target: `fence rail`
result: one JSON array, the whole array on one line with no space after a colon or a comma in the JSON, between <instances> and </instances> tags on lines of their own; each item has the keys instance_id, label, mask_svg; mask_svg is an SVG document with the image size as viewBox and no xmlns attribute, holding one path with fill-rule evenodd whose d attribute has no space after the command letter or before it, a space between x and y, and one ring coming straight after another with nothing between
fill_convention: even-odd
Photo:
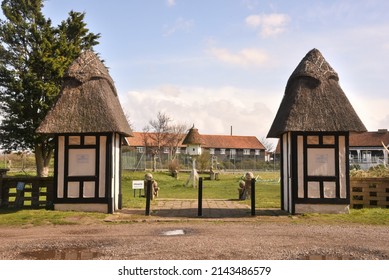
<instances>
[{"instance_id":1,"label":"fence rail","mask_svg":"<svg viewBox=\"0 0 389 280\"><path fill-rule=\"evenodd\" d=\"M350 180L351 196L350 203L352 208L356 209L365 208L373 208L378 207L385 208L389 208L389 178L351 178Z\"/></svg>"},{"instance_id":2,"label":"fence rail","mask_svg":"<svg viewBox=\"0 0 389 280\"><path fill-rule=\"evenodd\" d=\"M0 179L0 208L30 208L34 209L41 208L51 209L53 205L53 178L51 177L44 178L34 177L5 177Z\"/></svg>"}]
</instances>

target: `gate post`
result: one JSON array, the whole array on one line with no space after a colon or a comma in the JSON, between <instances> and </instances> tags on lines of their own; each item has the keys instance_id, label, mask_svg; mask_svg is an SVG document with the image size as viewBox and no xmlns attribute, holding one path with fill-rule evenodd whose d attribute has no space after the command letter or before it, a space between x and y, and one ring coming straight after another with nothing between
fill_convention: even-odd
<instances>
[{"instance_id":1,"label":"gate post","mask_svg":"<svg viewBox=\"0 0 389 280\"><path fill-rule=\"evenodd\" d=\"M147 180L146 187L146 204L145 215L148 216L150 215L150 209L151 193L152 182L151 180Z\"/></svg>"},{"instance_id":2,"label":"gate post","mask_svg":"<svg viewBox=\"0 0 389 280\"><path fill-rule=\"evenodd\" d=\"M201 177L199 178L198 193L198 216L201 217L202 215L202 199L203 183L203 178Z\"/></svg>"},{"instance_id":3,"label":"gate post","mask_svg":"<svg viewBox=\"0 0 389 280\"><path fill-rule=\"evenodd\" d=\"M256 216L255 203L255 182L256 182L255 178L252 178L251 181L251 214L252 216Z\"/></svg>"}]
</instances>

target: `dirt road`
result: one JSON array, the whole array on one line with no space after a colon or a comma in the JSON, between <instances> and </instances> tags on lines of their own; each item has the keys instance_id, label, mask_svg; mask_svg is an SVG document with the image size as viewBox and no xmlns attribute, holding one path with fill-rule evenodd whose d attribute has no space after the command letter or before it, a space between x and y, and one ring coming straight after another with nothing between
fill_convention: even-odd
<instances>
[{"instance_id":1,"label":"dirt road","mask_svg":"<svg viewBox=\"0 0 389 280\"><path fill-rule=\"evenodd\" d=\"M154 221L122 224L108 223L95 223L84 225L70 225L26 227L0 227L0 259L154 259L297 259L317 258L338 259L389 259L389 227L381 226L337 225L306 225L285 223L194 221L159 222Z\"/></svg>"}]
</instances>

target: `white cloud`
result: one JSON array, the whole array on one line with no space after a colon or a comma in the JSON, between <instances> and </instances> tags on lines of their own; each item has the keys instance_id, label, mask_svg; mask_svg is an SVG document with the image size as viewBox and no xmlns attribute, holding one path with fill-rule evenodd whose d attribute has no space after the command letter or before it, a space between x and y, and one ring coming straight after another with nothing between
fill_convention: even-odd
<instances>
[{"instance_id":1,"label":"white cloud","mask_svg":"<svg viewBox=\"0 0 389 280\"><path fill-rule=\"evenodd\" d=\"M196 87L178 87L170 84L167 88L171 88L179 89L179 95L174 95L166 94L166 85L156 88L132 91L121 97L122 106L131 118L131 122L135 125L135 131L140 131L150 120L155 119L159 111L167 113L173 120L179 123L184 123L190 127L193 123L198 128L200 133L207 134L215 134L228 135L232 126L234 135L253 135L259 138L266 136L275 115L275 113L270 109L272 105L268 106L274 101L274 95L260 95L254 90L231 87L210 88Z\"/></svg>"},{"instance_id":2,"label":"white cloud","mask_svg":"<svg viewBox=\"0 0 389 280\"><path fill-rule=\"evenodd\" d=\"M289 16L285 14L273 13L274 14L256 15L251 15L246 17L245 21L246 25L256 30L259 29L261 37L273 37L285 31L287 25L290 20Z\"/></svg>"},{"instance_id":3,"label":"white cloud","mask_svg":"<svg viewBox=\"0 0 389 280\"><path fill-rule=\"evenodd\" d=\"M165 36L169 36L179 31L189 32L194 26L194 21L192 20L187 20L183 18L179 17L172 25L165 25L163 35Z\"/></svg>"},{"instance_id":4,"label":"white cloud","mask_svg":"<svg viewBox=\"0 0 389 280\"><path fill-rule=\"evenodd\" d=\"M176 86L168 84L167 84L160 86L159 89L160 92L165 94L165 95L173 97L178 97L180 94L180 89Z\"/></svg>"},{"instance_id":5,"label":"white cloud","mask_svg":"<svg viewBox=\"0 0 389 280\"><path fill-rule=\"evenodd\" d=\"M253 48L247 48L243 49L236 53L233 53L226 49L222 48L217 48L213 47L207 51L210 55L223 62L230 64L238 65L243 66L262 66L266 64L269 60L269 56L264 50Z\"/></svg>"},{"instance_id":6,"label":"white cloud","mask_svg":"<svg viewBox=\"0 0 389 280\"><path fill-rule=\"evenodd\" d=\"M170 7L175 5L176 3L176 1L174 0L166 0L167 5Z\"/></svg>"}]
</instances>

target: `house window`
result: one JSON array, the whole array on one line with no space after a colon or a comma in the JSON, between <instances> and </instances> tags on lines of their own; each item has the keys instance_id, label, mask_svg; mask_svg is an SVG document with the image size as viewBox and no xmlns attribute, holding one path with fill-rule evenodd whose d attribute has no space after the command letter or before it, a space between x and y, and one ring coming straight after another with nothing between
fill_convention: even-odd
<instances>
[{"instance_id":1,"label":"house window","mask_svg":"<svg viewBox=\"0 0 389 280\"><path fill-rule=\"evenodd\" d=\"M236 149L230 149L230 157L231 159L235 159L236 151Z\"/></svg>"},{"instance_id":2,"label":"house window","mask_svg":"<svg viewBox=\"0 0 389 280\"><path fill-rule=\"evenodd\" d=\"M169 148L168 147L164 147L163 149L163 153L165 153L165 154L169 153Z\"/></svg>"},{"instance_id":3,"label":"house window","mask_svg":"<svg viewBox=\"0 0 389 280\"><path fill-rule=\"evenodd\" d=\"M214 148L210 148L210 150L209 151L211 155L214 155L215 153L215 149Z\"/></svg>"},{"instance_id":4,"label":"house window","mask_svg":"<svg viewBox=\"0 0 389 280\"><path fill-rule=\"evenodd\" d=\"M226 151L226 149L220 149L220 154L224 155Z\"/></svg>"},{"instance_id":5,"label":"house window","mask_svg":"<svg viewBox=\"0 0 389 280\"><path fill-rule=\"evenodd\" d=\"M144 153L145 151L145 147L136 147L137 153Z\"/></svg>"},{"instance_id":6,"label":"house window","mask_svg":"<svg viewBox=\"0 0 389 280\"><path fill-rule=\"evenodd\" d=\"M250 155L250 149L243 149L243 155Z\"/></svg>"},{"instance_id":7,"label":"house window","mask_svg":"<svg viewBox=\"0 0 389 280\"><path fill-rule=\"evenodd\" d=\"M255 150L255 155L259 155L258 156L260 155L260 150Z\"/></svg>"},{"instance_id":8,"label":"house window","mask_svg":"<svg viewBox=\"0 0 389 280\"><path fill-rule=\"evenodd\" d=\"M179 148L176 149L176 154L180 154L181 153L181 149Z\"/></svg>"}]
</instances>

